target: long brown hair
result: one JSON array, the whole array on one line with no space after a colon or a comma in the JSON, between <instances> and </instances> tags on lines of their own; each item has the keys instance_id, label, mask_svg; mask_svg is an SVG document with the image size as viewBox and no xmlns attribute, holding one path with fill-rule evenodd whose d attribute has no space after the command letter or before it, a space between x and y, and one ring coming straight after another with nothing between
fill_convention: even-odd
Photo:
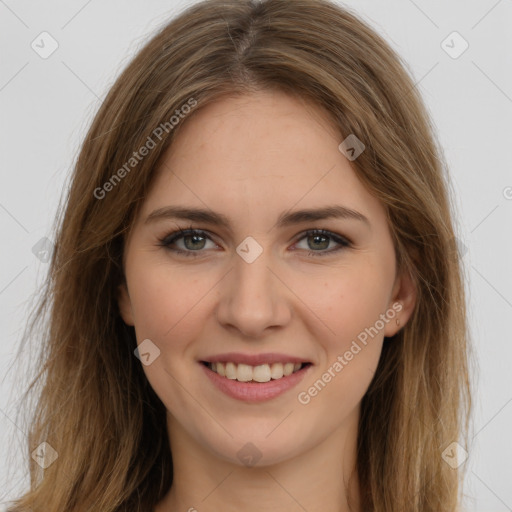
<instances>
[{"instance_id":1,"label":"long brown hair","mask_svg":"<svg viewBox=\"0 0 512 512\"><path fill-rule=\"evenodd\" d=\"M76 162L66 200L56 217L55 247L44 291L25 336L34 338L35 327L48 312L38 360L39 369L26 394L40 387L29 429L27 457L30 463L31 489L9 507L9 512L151 511L171 487L173 477L164 406L152 390L134 353L136 342L134 329L123 323L117 305L117 288L124 278L122 270L123 241L147 193L159 161L178 131L200 108L224 96L274 88L309 99L329 112L342 140L353 133L367 148L352 164L361 182L385 205L400 270L409 272L417 286L417 304L408 324L385 344L376 374L363 400L359 431L357 470L361 485L363 510L382 512L453 512L459 508L461 471L443 461L442 452L455 440L464 445L471 403L468 373L468 342L463 271L457 249L454 211L449 199L449 181L445 161L428 114L404 62L376 32L348 10L326 0L209 0L192 5L160 30L133 59L114 84L93 121ZM30 453L46 441L59 457L43 472ZM133 154L149 142L150 137L155 144L135 165Z\"/></svg>"}]
</instances>

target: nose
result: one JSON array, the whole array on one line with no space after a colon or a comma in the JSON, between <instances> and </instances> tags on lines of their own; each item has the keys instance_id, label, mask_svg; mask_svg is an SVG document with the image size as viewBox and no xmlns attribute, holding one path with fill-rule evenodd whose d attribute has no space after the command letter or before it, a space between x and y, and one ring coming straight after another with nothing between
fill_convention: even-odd
<instances>
[{"instance_id":1,"label":"nose","mask_svg":"<svg viewBox=\"0 0 512 512\"><path fill-rule=\"evenodd\" d=\"M234 267L220 283L220 297L217 307L216 316L218 321L227 329L236 330L248 338L261 338L270 329L276 329L284 326L290 321L291 315L289 296L290 292L276 271L271 269L272 264L268 251L264 250L256 260L249 263L237 254L234 258Z\"/></svg>"}]
</instances>

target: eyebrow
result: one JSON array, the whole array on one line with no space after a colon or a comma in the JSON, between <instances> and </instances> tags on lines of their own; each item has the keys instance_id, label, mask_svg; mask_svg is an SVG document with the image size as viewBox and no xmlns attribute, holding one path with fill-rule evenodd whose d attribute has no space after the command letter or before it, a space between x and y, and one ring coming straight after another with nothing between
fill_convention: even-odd
<instances>
[{"instance_id":1,"label":"eyebrow","mask_svg":"<svg viewBox=\"0 0 512 512\"><path fill-rule=\"evenodd\" d=\"M306 209L289 212L284 212L279 216L276 226L280 228L302 223L330 219L347 219L356 220L364 223L371 227L370 221L362 213L341 205L330 205L324 207L313 209ZM167 206L158 209L149 214L143 224L147 224L166 219L180 219L193 221L223 227L229 230L231 227L229 219L223 214L206 209L182 206Z\"/></svg>"}]
</instances>

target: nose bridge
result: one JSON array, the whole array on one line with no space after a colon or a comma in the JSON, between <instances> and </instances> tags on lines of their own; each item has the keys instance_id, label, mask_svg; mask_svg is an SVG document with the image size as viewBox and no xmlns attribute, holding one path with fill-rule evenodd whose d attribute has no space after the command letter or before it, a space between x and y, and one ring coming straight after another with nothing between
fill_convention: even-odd
<instances>
[{"instance_id":1,"label":"nose bridge","mask_svg":"<svg viewBox=\"0 0 512 512\"><path fill-rule=\"evenodd\" d=\"M249 237L238 246L233 262L234 267L221 289L221 295L218 307L217 318L222 324L234 326L246 335L257 336L269 326L282 325L289 317L281 283L270 269L272 265L272 253L270 249L265 248L253 239Z\"/></svg>"}]
</instances>

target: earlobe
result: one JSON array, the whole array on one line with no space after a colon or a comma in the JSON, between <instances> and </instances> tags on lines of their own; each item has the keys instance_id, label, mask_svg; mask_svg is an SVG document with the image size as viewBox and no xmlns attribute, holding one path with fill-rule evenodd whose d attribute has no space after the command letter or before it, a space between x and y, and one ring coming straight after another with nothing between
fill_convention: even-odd
<instances>
[{"instance_id":1,"label":"earlobe","mask_svg":"<svg viewBox=\"0 0 512 512\"><path fill-rule=\"evenodd\" d=\"M131 305L131 301L128 292L127 286L125 282L124 282L118 286L118 301L119 311L122 318L124 322L128 325L133 326L134 324L133 317L133 313Z\"/></svg>"},{"instance_id":2,"label":"earlobe","mask_svg":"<svg viewBox=\"0 0 512 512\"><path fill-rule=\"evenodd\" d=\"M409 273L403 273L395 284L393 296L392 300L388 307L390 321L386 325L384 332L384 336L389 337L393 336L406 325L412 314L416 305L417 293L416 285Z\"/></svg>"}]
</instances>

